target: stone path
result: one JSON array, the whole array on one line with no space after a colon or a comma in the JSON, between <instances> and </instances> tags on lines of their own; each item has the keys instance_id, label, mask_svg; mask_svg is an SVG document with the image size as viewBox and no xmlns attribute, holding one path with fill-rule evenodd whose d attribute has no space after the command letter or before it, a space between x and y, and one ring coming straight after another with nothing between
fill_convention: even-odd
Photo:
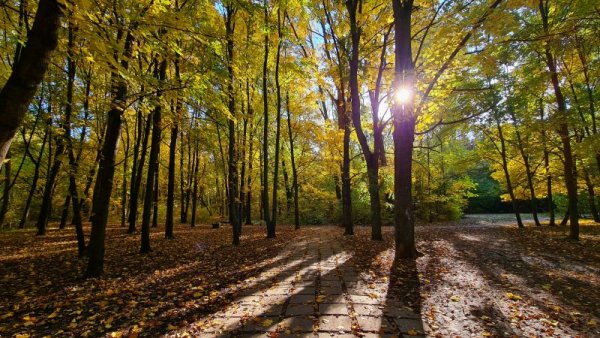
<instances>
[{"instance_id":1,"label":"stone path","mask_svg":"<svg viewBox=\"0 0 600 338\"><path fill-rule=\"evenodd\" d=\"M349 256L336 240L320 239L315 242L298 242L270 262L268 268L257 278L246 282L240 297L232 302L229 306L194 324L194 331L201 332L202 337L384 337L422 336L424 331L420 316L402 307L400 301L386 298L388 286L386 282L369 280L369 275L360 272L348 264Z\"/></svg>"}]
</instances>

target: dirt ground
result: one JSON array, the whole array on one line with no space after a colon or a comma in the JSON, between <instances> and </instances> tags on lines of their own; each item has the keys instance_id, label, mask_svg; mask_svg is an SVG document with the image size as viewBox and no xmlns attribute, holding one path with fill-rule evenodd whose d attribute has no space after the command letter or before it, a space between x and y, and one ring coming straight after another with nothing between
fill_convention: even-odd
<instances>
[{"instance_id":1,"label":"dirt ground","mask_svg":"<svg viewBox=\"0 0 600 338\"><path fill-rule=\"evenodd\" d=\"M316 336L419 336L452 337L490 336L495 337L600 337L600 225L584 221L580 242L565 239L569 229L529 226L519 231L506 216L480 215L467 217L459 222L417 226L419 258L415 260L393 260L393 228L384 228L385 242L369 241L369 228L357 227L355 237L342 236L343 229L335 226L307 227L295 232L290 226L279 226L277 239L267 241L263 227L252 226L244 228L241 247L230 246L231 230L227 227L215 230L207 226L193 228L183 225L176 226L175 240L165 240L159 228L152 231L152 253L145 255L138 254L139 236L126 235L123 228L109 227L104 278L84 280L80 277L86 262L77 258L74 230L52 230L44 237L36 237L32 230L0 232L0 336L99 336L128 337L165 335L174 336Z\"/></svg>"}]
</instances>

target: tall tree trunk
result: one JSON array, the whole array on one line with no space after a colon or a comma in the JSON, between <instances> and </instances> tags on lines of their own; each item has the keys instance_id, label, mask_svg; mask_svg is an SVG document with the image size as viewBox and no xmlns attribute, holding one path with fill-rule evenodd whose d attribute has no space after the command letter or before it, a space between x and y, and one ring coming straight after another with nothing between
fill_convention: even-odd
<instances>
[{"instance_id":1,"label":"tall tree trunk","mask_svg":"<svg viewBox=\"0 0 600 338\"><path fill-rule=\"evenodd\" d=\"M131 185L128 222L129 222L128 233L132 234L136 232L136 225L138 213L138 205L144 166L147 152L149 138L153 119L153 112L148 117L144 128L142 144L140 149L141 154L137 164L135 179L132 176Z\"/></svg>"},{"instance_id":2,"label":"tall tree trunk","mask_svg":"<svg viewBox=\"0 0 600 338\"><path fill-rule=\"evenodd\" d=\"M595 195L594 186L592 182L588 171L585 167L585 165L581 165L587 189L588 195L588 202L591 214L595 222L600 222L600 215L597 208L596 203L596 199Z\"/></svg>"},{"instance_id":3,"label":"tall tree trunk","mask_svg":"<svg viewBox=\"0 0 600 338\"><path fill-rule=\"evenodd\" d=\"M65 151L64 135L58 135L56 138L56 146L54 160L48 174L44 189L41 206L36 225L37 229L37 236L45 235L48 221L50 217L54 192L55 187ZM66 124L70 123L70 121L66 121L66 113L61 126L64 130Z\"/></svg>"},{"instance_id":4,"label":"tall tree trunk","mask_svg":"<svg viewBox=\"0 0 600 338\"><path fill-rule=\"evenodd\" d=\"M281 30L281 10L279 6L277 10L278 24L277 28L278 34L278 43L276 55L275 81L276 89L276 130L275 143L274 166L273 180L272 197L272 213L270 221L268 225L268 230L267 238L275 238L276 234L278 203L279 170L280 146L281 124L281 89L279 72L280 74L280 65L281 51L283 43L283 38Z\"/></svg>"},{"instance_id":5,"label":"tall tree trunk","mask_svg":"<svg viewBox=\"0 0 600 338\"><path fill-rule=\"evenodd\" d=\"M62 14L62 7L57 0L40 0L31 31L29 32L26 44L20 51L19 58L15 62L11 74L0 92L0 168L1 168L15 133L21 125L30 103L45 74L53 52L58 42L58 31Z\"/></svg>"},{"instance_id":6,"label":"tall tree trunk","mask_svg":"<svg viewBox=\"0 0 600 338\"><path fill-rule=\"evenodd\" d=\"M252 209L251 205L252 197L252 177L253 161L254 157L253 148L254 143L253 140L254 136L253 119L253 110L249 93L249 82L246 83L248 114L248 120L250 120L250 137L248 143L249 143L248 162L248 170L246 184L246 194L245 198L246 204L245 211L246 220L245 225L252 225Z\"/></svg>"},{"instance_id":7,"label":"tall tree trunk","mask_svg":"<svg viewBox=\"0 0 600 338\"><path fill-rule=\"evenodd\" d=\"M141 229L141 240L140 253L147 253L151 251L150 242L150 217L152 212L152 208L154 204L154 193L156 174L158 170L161 135L162 106L160 100L162 93L162 89L157 90L157 103L152 114L152 134L151 145L148 168L146 178L146 185L145 190ZM165 81L166 75L167 61L164 59L156 64L155 76L160 82L159 87Z\"/></svg>"},{"instance_id":8,"label":"tall tree trunk","mask_svg":"<svg viewBox=\"0 0 600 338\"><path fill-rule=\"evenodd\" d=\"M40 174L40 170L42 162L42 158L44 151L49 135L51 126L49 121L47 127L46 127L39 152L37 158L37 160L32 157L34 156L30 154L30 158L34 164L34 170L33 177L30 189L28 193L24 209L23 210L21 219L19 224L19 228L22 229L24 228L27 221L31 205L35 192L39 178Z\"/></svg>"},{"instance_id":9,"label":"tall tree trunk","mask_svg":"<svg viewBox=\"0 0 600 338\"><path fill-rule=\"evenodd\" d=\"M350 71L349 82L351 94L352 121L367 165L368 181L370 199L371 215L371 240L383 240L381 229L381 211L379 189L379 164L380 156L377 151L379 143L375 142L375 151L371 153L366 136L362 128L361 119L360 94L360 88L358 80L358 74L360 39L361 32L356 19L359 0L352 0L345 3L349 14L352 49L349 64ZM378 113L375 108L373 111L374 133L375 139L382 138L378 134ZM383 70L380 67L376 87L379 87ZM375 102L374 107L378 107L378 102ZM385 54L385 44L384 42L383 53ZM385 55L382 62L385 62ZM378 97L373 99L378 101Z\"/></svg>"},{"instance_id":10,"label":"tall tree trunk","mask_svg":"<svg viewBox=\"0 0 600 338\"><path fill-rule=\"evenodd\" d=\"M181 138L180 147L180 161L179 165L180 171L179 170L180 178L180 199L181 204L180 209L180 223L187 223L188 210L189 204L189 196L190 192L189 187L189 182L184 174L187 172L189 176L190 170L185 171L184 164L185 153L183 128L182 127L180 138ZM189 158L192 154L188 153L188 167L190 162ZM188 138L188 144L190 143L189 136Z\"/></svg>"},{"instance_id":11,"label":"tall tree trunk","mask_svg":"<svg viewBox=\"0 0 600 338\"><path fill-rule=\"evenodd\" d=\"M282 159L281 163L283 175L284 177L284 182L286 201L286 214L288 217L292 207L293 193L292 188L290 185L289 181L289 177L285 163L285 159Z\"/></svg>"},{"instance_id":12,"label":"tall tree trunk","mask_svg":"<svg viewBox=\"0 0 600 338\"><path fill-rule=\"evenodd\" d=\"M291 112L289 98L289 93L286 91L287 119L288 133L290 145L290 157L292 169L292 187L294 203L294 226L296 230L300 228L299 211L299 204L298 199L299 191L298 180L298 176L295 158L294 138L292 130L291 117Z\"/></svg>"},{"instance_id":13,"label":"tall tree trunk","mask_svg":"<svg viewBox=\"0 0 600 338\"><path fill-rule=\"evenodd\" d=\"M557 132L561 140L562 146L564 173L565 185L567 189L570 219L570 233L569 237L574 240L579 240L578 202L577 181L574 161L569 133L568 114L565 99L563 95L554 58L550 48L549 42L546 40L544 45L546 62L557 103L557 118L560 120ZM549 23L548 19L549 11L547 0L539 0L539 10L545 36L549 36Z\"/></svg>"},{"instance_id":14,"label":"tall tree trunk","mask_svg":"<svg viewBox=\"0 0 600 338\"><path fill-rule=\"evenodd\" d=\"M520 133L518 123L514 111L511 110L509 113L513 122L515 129L516 136L517 140L516 144L524 164L526 175L527 180L527 184L530 194L530 200L531 206L534 222L536 226L541 226L538 215L537 204L537 199L533 180L534 174L532 171L531 166L529 160L529 155L525 151L522 138Z\"/></svg>"},{"instance_id":15,"label":"tall tree trunk","mask_svg":"<svg viewBox=\"0 0 600 338\"><path fill-rule=\"evenodd\" d=\"M552 182L552 176L550 170L550 152L547 147L547 140L545 128L541 128L542 141L544 144L543 157L544 155L544 163L546 179L547 201L547 206L549 213L549 226L555 226L555 211L553 199ZM540 117L543 122L544 120L544 112L543 97L539 99L540 113Z\"/></svg>"},{"instance_id":16,"label":"tall tree trunk","mask_svg":"<svg viewBox=\"0 0 600 338\"><path fill-rule=\"evenodd\" d=\"M393 125L394 163L394 217L396 250L395 254L397 258L414 258L417 252L415 247L414 228L414 218L412 200L412 161L414 134L416 119L414 108L414 97L404 102L394 101L392 105ZM415 93L415 76L411 45L411 19L413 7L413 0L404 1L394 0L393 4L395 37L395 70L393 86L394 90L403 89Z\"/></svg>"},{"instance_id":17,"label":"tall tree trunk","mask_svg":"<svg viewBox=\"0 0 600 338\"><path fill-rule=\"evenodd\" d=\"M504 137L503 130L499 120L496 118L496 124L498 132L498 136L500 141L500 152L502 160L502 166L506 181L508 191L516 218L519 229L524 227L521 217L520 213L518 210L517 201L514 192L508 169L508 163L506 145L506 141Z\"/></svg>"},{"instance_id":18,"label":"tall tree trunk","mask_svg":"<svg viewBox=\"0 0 600 338\"><path fill-rule=\"evenodd\" d=\"M112 88L112 96L111 108L108 113L106 128L99 160L97 178L94 187L91 222L92 226L88 249L89 260L85 273L85 277L99 277L103 272L105 245L105 236L115 169L115 160L121 132L122 116L125 106L128 90L126 80L114 69L111 74ZM124 57L121 61L122 70L127 70L129 66L128 61L132 54L134 39L131 29L127 34L124 46Z\"/></svg>"},{"instance_id":19,"label":"tall tree trunk","mask_svg":"<svg viewBox=\"0 0 600 338\"><path fill-rule=\"evenodd\" d=\"M78 160L75 156L73 141L72 137L71 118L73 110L73 101L76 70L76 64L74 58L75 36L75 28L72 22L69 22L68 27L67 69L68 78L65 113L65 122L64 126L66 151L69 159L69 194L73 208L73 222L75 229L75 233L78 245L78 251L79 257L83 257L86 253L85 239L82 224L80 206L76 180L78 169ZM64 220L66 223L66 216Z\"/></svg>"},{"instance_id":20,"label":"tall tree trunk","mask_svg":"<svg viewBox=\"0 0 600 338\"><path fill-rule=\"evenodd\" d=\"M171 129L170 145L169 160L168 175L167 196L167 204L165 226L165 238L170 239L174 239L173 231L174 221L173 223L174 213L174 201L175 179L175 167L177 143L177 137L179 132L177 123L176 121ZM178 99L176 111L178 114L180 111L180 100ZM183 204L181 207L183 208Z\"/></svg>"},{"instance_id":21,"label":"tall tree trunk","mask_svg":"<svg viewBox=\"0 0 600 338\"><path fill-rule=\"evenodd\" d=\"M196 222L197 199L198 197L198 177L199 161L198 146L198 142L199 141L195 140L195 145L193 159L192 158L193 163L192 178L193 184L193 188L191 196L192 209L191 214L191 219L190 226L195 228Z\"/></svg>"},{"instance_id":22,"label":"tall tree trunk","mask_svg":"<svg viewBox=\"0 0 600 338\"><path fill-rule=\"evenodd\" d=\"M2 227L4 223L8 209L10 201L11 183L11 173L12 165L9 153L8 152L5 159L6 163L4 167L4 171L3 194L2 205L0 208L0 227Z\"/></svg>"},{"instance_id":23,"label":"tall tree trunk","mask_svg":"<svg viewBox=\"0 0 600 338\"><path fill-rule=\"evenodd\" d=\"M263 163L262 172L262 192L261 196L262 206L262 217L267 225L267 237L270 237L270 232L269 199L268 175L269 171L268 140L269 116L268 107L268 97L267 76L269 49L269 5L268 0L264 0L264 23L265 27L264 40L264 53L262 79L263 101L263 111L264 115L263 122L263 140L262 159Z\"/></svg>"},{"instance_id":24,"label":"tall tree trunk","mask_svg":"<svg viewBox=\"0 0 600 338\"><path fill-rule=\"evenodd\" d=\"M159 178L160 166L157 164L156 166L154 182L153 195L153 201L152 206L153 210L152 215L152 227L154 228L158 227L158 213L159 191ZM159 153L157 163L160 161L160 151Z\"/></svg>"},{"instance_id":25,"label":"tall tree trunk","mask_svg":"<svg viewBox=\"0 0 600 338\"><path fill-rule=\"evenodd\" d=\"M228 180L227 182L229 219L232 226L232 244L236 246L240 244L240 234L241 224L240 209L241 201L239 198L239 181L237 165L238 154L237 153L236 139L235 102L234 84L235 76L233 67L234 57L234 44L235 16L237 9L230 5L226 7L225 23L226 27L227 53L228 87L227 89L228 99L228 108L230 115L234 118L228 119Z\"/></svg>"}]
</instances>

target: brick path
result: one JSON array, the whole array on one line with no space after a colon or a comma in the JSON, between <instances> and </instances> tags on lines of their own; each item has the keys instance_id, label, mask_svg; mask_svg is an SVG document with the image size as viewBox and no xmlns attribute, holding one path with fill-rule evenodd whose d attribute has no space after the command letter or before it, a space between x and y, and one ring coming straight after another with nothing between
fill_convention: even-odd
<instances>
[{"instance_id":1,"label":"brick path","mask_svg":"<svg viewBox=\"0 0 600 338\"><path fill-rule=\"evenodd\" d=\"M348 256L336 240L320 239L313 242L298 242L274 259L261 275L255 279L246 281L246 286L239 297L227 307L198 322L193 324L195 332L200 332L203 337L386 337L418 336L423 334L423 326L420 316L402 307L397 301L386 299L387 283L365 280L364 276L347 264Z\"/></svg>"}]
</instances>

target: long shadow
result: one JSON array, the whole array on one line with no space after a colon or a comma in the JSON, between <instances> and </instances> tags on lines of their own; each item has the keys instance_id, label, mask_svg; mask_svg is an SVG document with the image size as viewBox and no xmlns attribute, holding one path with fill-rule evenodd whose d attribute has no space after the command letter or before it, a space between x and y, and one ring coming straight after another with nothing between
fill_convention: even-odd
<instances>
[{"instance_id":1,"label":"long shadow","mask_svg":"<svg viewBox=\"0 0 600 338\"><path fill-rule=\"evenodd\" d=\"M216 302L212 300L206 302L202 302L197 306L189 307L177 312L177 321L181 323L193 323L205 320L207 316L214 315L217 310L226 308L245 296L258 295L270 288L276 283L291 277L300 269L286 269L275 274L268 280L260 281L249 288L222 288L219 297L220 301ZM278 302L272 304L262 312L253 314L254 317L261 317L279 315L277 311L280 304ZM319 262L319 256L314 256L309 259L304 261L299 261L290 267L292 268L301 266L312 265ZM279 266L281 262L275 262L264 267L252 274L247 278L255 278L263 271ZM151 334L158 334L166 332L168 323L165 324L150 331ZM298 293L311 286L308 283L298 288ZM169 313L165 312L158 316L169 317ZM269 240L263 240L263 244L269 244ZM291 255L285 259L292 259ZM234 282L238 279L233 278ZM241 297L236 299L239 294ZM223 282L222 285L228 285ZM332 255L328 255L327 258Z\"/></svg>"},{"instance_id":2,"label":"long shadow","mask_svg":"<svg viewBox=\"0 0 600 338\"><path fill-rule=\"evenodd\" d=\"M350 300L346 285L358 282L359 271L355 270L356 260L364 258L355 256L356 252L341 250L341 253L352 255L341 264L335 264L335 268L330 269L327 273L318 275L314 282L297 284L292 294L286 296L282 307L278 304L272 304L253 316L261 320L266 319L271 320L266 327L253 320L242 322L240 327L232 326L230 330L217 335L217 337L225 337L278 331L289 334L310 334L316 326L320 326L319 332L325 332L331 334L345 333L350 334L358 328L357 318L348 316L348 312L354 315L353 304ZM325 255L320 255L306 262L305 266L332 267L334 263L328 260L337 254L334 250ZM292 304L291 299L296 296L307 296L305 302ZM342 285L342 292L327 292L336 284ZM292 313L288 312L290 307L298 306L302 311L308 309L306 312ZM388 248L382 244L377 251L372 252L373 257ZM292 271L272 278L277 279L297 272ZM357 276L346 281L343 276ZM320 318L326 318L334 322L325 322ZM334 239L324 243L336 243ZM341 305L347 306L345 311Z\"/></svg>"},{"instance_id":3,"label":"long shadow","mask_svg":"<svg viewBox=\"0 0 600 338\"><path fill-rule=\"evenodd\" d=\"M66 330L66 324L72 320L83 321L87 317L95 313L96 330L110 331L121 328L126 328L143 321L157 327L144 329L144 333L166 332L164 325L156 324L156 319L170 319L160 315L166 313L172 314L171 310L179 308L185 309L188 304L208 295L208 301L203 303L201 312L207 313L230 302L229 297L238 291L227 287L244 278L256 278L263 271L279 264L276 259L269 264L257 265L248 269L252 261L262 261L274 259L286 245L286 240L268 240L256 237L246 240L240 248L216 245L202 254L188 253L181 257L173 257L171 264L161 253L155 252L151 260L150 267L142 267L134 270L141 275L127 279L121 288L107 291L94 282L79 280L79 268L74 269L68 259L56 261L56 255L49 255L38 261L32 262L32 271L43 271L47 276L48 286L37 286L37 292L27 295L28 304L23 304L19 310L14 312L14 318L19 318L28 313L33 312L40 318L47 317L53 311L53 307L45 305L41 307L35 304L49 303L60 299L62 308L67 310L82 309L84 314L70 311L61 312L59 321L47 320L29 330L38 334L50 334L61 329ZM243 247L270 247L255 256L248 256L243 251ZM163 278L160 274L153 276L152 272L155 267L165 270L174 269L173 274ZM7 304L20 304L22 299L7 293ZM220 236L213 232L206 232L201 240L209 241ZM77 290L84 290L93 286L97 292L86 292L82 294L83 300L78 299ZM134 248L119 248L119 254L127 257L129 250L136 255ZM111 282L121 279L113 273L102 279ZM212 290L220 291L219 297L209 297ZM198 229L188 233L196 236L203 234ZM181 265L191 265L190 269L177 269ZM198 282L201 278L208 282L199 287ZM223 257L236 264L227 266ZM186 230L175 233L183 238ZM18 328L8 334L24 332ZM177 240L173 242L164 242L177 247ZM209 275L197 275L208 271ZM215 256L216 251L221 255Z\"/></svg>"},{"instance_id":4,"label":"long shadow","mask_svg":"<svg viewBox=\"0 0 600 338\"><path fill-rule=\"evenodd\" d=\"M497 285L504 285L508 282L501 274L506 273L514 274L522 281L525 285L513 284L517 292L527 296L528 301L540 309L551 318L566 324L573 330L579 330L583 325L574 321L567 311L557 311L538 296L525 290L529 287L532 291L545 289L563 305L573 308L582 313L589 313L597 318L600 317L600 308L594 305L600 303L600 298L597 293L589 292L595 288L589 281L581 280L568 275L557 279L548 269L541 265L529 264L522 259L524 255L530 255L539 256L547 251L540 252L538 248L531 254L531 246L526 251L512 243L512 247L507 247L491 245L484 239L489 235L483 230L475 235L484 237L483 243L473 242L460 237L456 232L448 232L447 237L448 241L452 243L456 249L462 251L461 258L481 271L486 279ZM503 331L509 321L505 319L503 323L497 323L496 330ZM586 295L588 305L586 306L580 302L582 295ZM547 250L554 250L560 252L558 247L549 246ZM500 309L486 309L490 312L498 313Z\"/></svg>"},{"instance_id":5,"label":"long shadow","mask_svg":"<svg viewBox=\"0 0 600 338\"><path fill-rule=\"evenodd\" d=\"M390 275L387 293L383 312L384 318L390 327L394 328L393 332L383 332L405 335L421 336L425 334L425 330L422 318L422 309L420 289L419 273L415 259L404 259L394 258L393 264L390 270Z\"/></svg>"}]
</instances>

